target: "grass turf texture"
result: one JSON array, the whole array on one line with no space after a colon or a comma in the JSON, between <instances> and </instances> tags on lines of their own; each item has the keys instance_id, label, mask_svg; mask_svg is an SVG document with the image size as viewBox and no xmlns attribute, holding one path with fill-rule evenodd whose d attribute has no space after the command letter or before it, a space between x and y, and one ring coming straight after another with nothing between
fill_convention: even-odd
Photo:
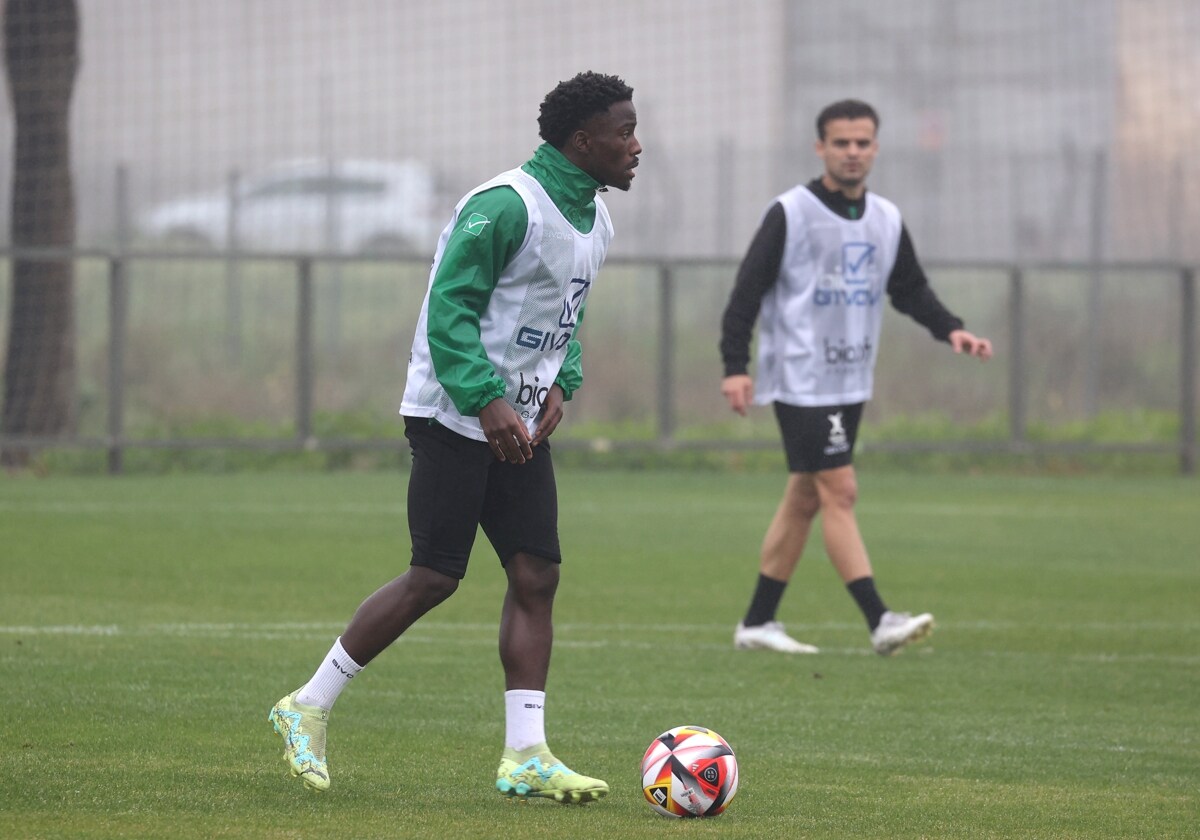
<instances>
[{"instance_id":1,"label":"grass turf texture","mask_svg":"<svg viewBox=\"0 0 1200 840\"><path fill-rule=\"evenodd\" d=\"M940 624L931 642L888 660L870 654L861 620L814 537L779 614L797 636L824 649L816 658L733 651L730 637L753 585L758 545L782 487L782 475L559 471L564 565L546 721L551 748L571 766L610 781L610 797L586 808L508 803L491 788L503 738L503 682L495 648L503 576L482 537L463 587L355 680L330 717L331 792L316 796L288 777L266 715L274 700L304 682L361 599L407 566L403 473L0 479L0 679L3 689L0 837L315 837L544 838L1193 837L1198 818L1200 655L1200 488L1188 479L952 477L863 472L859 512L883 595L894 608L934 611ZM743 779L730 811L715 820L678 823L653 815L638 789L638 761L653 736L683 722L712 727L732 742Z\"/></svg>"}]
</instances>

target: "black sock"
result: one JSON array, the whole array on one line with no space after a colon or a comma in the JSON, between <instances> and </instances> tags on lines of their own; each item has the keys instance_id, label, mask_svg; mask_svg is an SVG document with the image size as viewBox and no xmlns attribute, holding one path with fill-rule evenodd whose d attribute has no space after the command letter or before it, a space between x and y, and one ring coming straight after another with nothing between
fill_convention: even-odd
<instances>
[{"instance_id":1,"label":"black sock","mask_svg":"<svg viewBox=\"0 0 1200 840\"><path fill-rule=\"evenodd\" d=\"M881 617L887 609L876 590L873 577L868 576L854 580L846 585L866 619L869 628L872 632L879 625Z\"/></svg>"},{"instance_id":2,"label":"black sock","mask_svg":"<svg viewBox=\"0 0 1200 840\"><path fill-rule=\"evenodd\" d=\"M765 576L760 573L752 600L743 622L743 626L760 626L774 619L782 596L787 585L787 581L780 581Z\"/></svg>"}]
</instances>

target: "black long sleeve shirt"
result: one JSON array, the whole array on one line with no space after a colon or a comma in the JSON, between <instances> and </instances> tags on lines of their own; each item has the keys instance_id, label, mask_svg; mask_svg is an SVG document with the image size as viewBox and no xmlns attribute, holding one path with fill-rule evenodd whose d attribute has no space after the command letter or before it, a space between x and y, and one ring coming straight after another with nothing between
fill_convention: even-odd
<instances>
[{"instance_id":1,"label":"black long sleeve shirt","mask_svg":"<svg viewBox=\"0 0 1200 840\"><path fill-rule=\"evenodd\" d=\"M769 208L739 267L734 287L722 319L720 349L726 376L747 373L750 359L750 339L764 296L777 280L787 237L786 216L782 205L777 202ZM893 307L926 327L937 340L946 341L950 333L963 327L963 321L946 309L934 293L919 262L908 229L902 225L896 261L887 281L886 291ZM849 199L842 193L828 190L819 177L805 185L831 210L846 219L860 219L866 205L866 194L856 200Z\"/></svg>"}]
</instances>

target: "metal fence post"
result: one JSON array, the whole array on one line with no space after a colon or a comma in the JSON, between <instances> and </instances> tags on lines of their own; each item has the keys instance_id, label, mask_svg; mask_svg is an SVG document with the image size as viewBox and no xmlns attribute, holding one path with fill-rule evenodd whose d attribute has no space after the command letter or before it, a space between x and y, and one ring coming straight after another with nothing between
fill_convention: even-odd
<instances>
[{"instance_id":1,"label":"metal fence post","mask_svg":"<svg viewBox=\"0 0 1200 840\"><path fill-rule=\"evenodd\" d=\"M123 471L124 415L124 366L127 325L127 308L126 259L123 254L116 254L109 261L109 330L108 357L107 468L109 474L119 474Z\"/></svg>"},{"instance_id":2,"label":"metal fence post","mask_svg":"<svg viewBox=\"0 0 1200 840\"><path fill-rule=\"evenodd\" d=\"M658 280L658 310L659 320L658 339L657 406L658 438L660 446L670 447L674 441L673 355L674 345L674 312L673 273L668 263L660 264Z\"/></svg>"},{"instance_id":3,"label":"metal fence post","mask_svg":"<svg viewBox=\"0 0 1200 840\"><path fill-rule=\"evenodd\" d=\"M241 260L239 254L241 247L240 219L241 207L241 173L235 168L229 172L227 184L227 197L228 209L226 233L225 278L225 291L227 316L226 333L228 354L232 361L240 361L242 352L243 321L242 317Z\"/></svg>"},{"instance_id":4,"label":"metal fence post","mask_svg":"<svg viewBox=\"0 0 1200 840\"><path fill-rule=\"evenodd\" d=\"M1009 281L1009 311L1010 333L1009 392L1010 442L1014 444L1024 443L1026 436L1025 351L1025 331L1023 289L1023 273L1020 267L1014 266L1011 271Z\"/></svg>"},{"instance_id":5,"label":"metal fence post","mask_svg":"<svg viewBox=\"0 0 1200 840\"><path fill-rule=\"evenodd\" d=\"M1180 303L1181 315L1180 448L1181 473L1194 476L1197 466L1197 415L1196 392L1197 364L1196 291L1195 269L1185 267L1181 273L1181 298Z\"/></svg>"},{"instance_id":6,"label":"metal fence post","mask_svg":"<svg viewBox=\"0 0 1200 840\"><path fill-rule=\"evenodd\" d=\"M1095 418L1099 410L1100 398L1100 372L1102 365L1102 326L1104 271L1104 248L1106 240L1108 191L1107 186L1108 158L1104 149L1098 149L1094 158L1092 178L1092 192L1088 199L1091 208L1089 242L1089 277L1086 305L1087 319L1085 325L1083 352L1083 397L1085 416L1090 420Z\"/></svg>"},{"instance_id":7,"label":"metal fence post","mask_svg":"<svg viewBox=\"0 0 1200 840\"><path fill-rule=\"evenodd\" d=\"M115 475L123 472L124 416L124 363L126 352L128 301L128 255L133 231L130 192L130 175L128 166L123 163L117 166L115 176L115 229L116 252L109 260L108 303L108 370L107 435L108 439L107 468L109 474Z\"/></svg>"},{"instance_id":8,"label":"metal fence post","mask_svg":"<svg viewBox=\"0 0 1200 840\"><path fill-rule=\"evenodd\" d=\"M296 436L302 446L309 445L312 435L313 367L313 262L311 258L305 257L298 260L297 296L296 403Z\"/></svg>"}]
</instances>

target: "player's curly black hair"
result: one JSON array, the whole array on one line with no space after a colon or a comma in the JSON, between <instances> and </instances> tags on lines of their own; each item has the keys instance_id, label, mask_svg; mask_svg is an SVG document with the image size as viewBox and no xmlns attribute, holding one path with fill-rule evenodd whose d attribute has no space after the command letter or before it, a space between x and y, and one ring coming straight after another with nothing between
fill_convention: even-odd
<instances>
[{"instance_id":1,"label":"player's curly black hair","mask_svg":"<svg viewBox=\"0 0 1200 840\"><path fill-rule=\"evenodd\" d=\"M632 100L633 89L617 76L600 74L592 71L586 71L558 84L545 98L540 107L539 134L547 143L561 149L573 132L591 117L604 112L615 103Z\"/></svg>"}]
</instances>

